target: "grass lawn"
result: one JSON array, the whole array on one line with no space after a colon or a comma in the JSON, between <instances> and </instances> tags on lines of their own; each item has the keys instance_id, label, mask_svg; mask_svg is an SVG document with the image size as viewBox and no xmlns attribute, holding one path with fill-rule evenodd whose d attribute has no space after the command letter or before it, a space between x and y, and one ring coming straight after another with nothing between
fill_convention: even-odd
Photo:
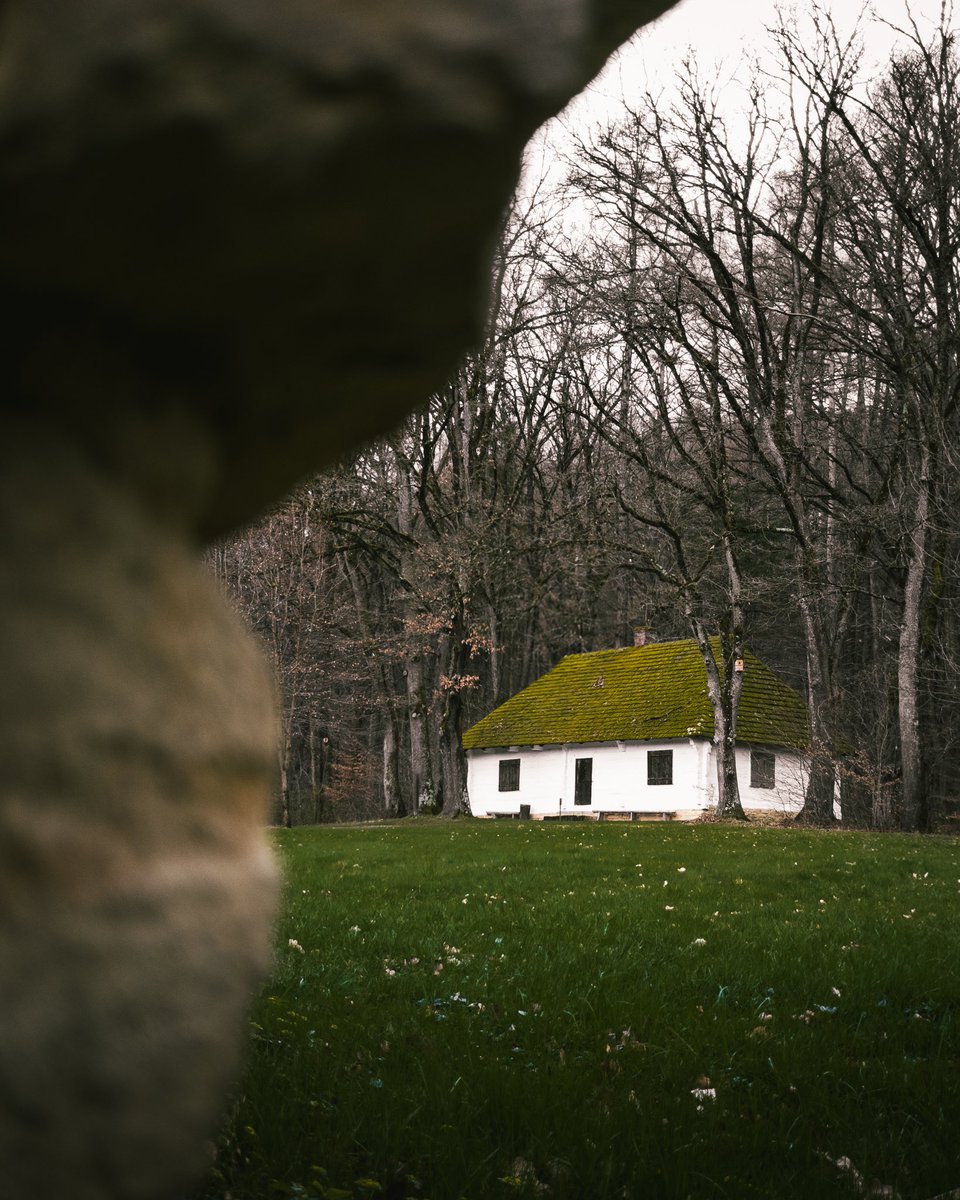
<instances>
[{"instance_id":1,"label":"grass lawn","mask_svg":"<svg viewBox=\"0 0 960 1200\"><path fill-rule=\"evenodd\" d=\"M247 1069L220 1139L215 1168L199 1197L235 1200L302 1196L447 1200L493 1198L851 1197L870 1194L921 1200L960 1186L960 844L957 840L707 825L553 824L459 821L295 830L275 834L288 884L277 936L277 968L255 1005Z\"/></svg>"}]
</instances>

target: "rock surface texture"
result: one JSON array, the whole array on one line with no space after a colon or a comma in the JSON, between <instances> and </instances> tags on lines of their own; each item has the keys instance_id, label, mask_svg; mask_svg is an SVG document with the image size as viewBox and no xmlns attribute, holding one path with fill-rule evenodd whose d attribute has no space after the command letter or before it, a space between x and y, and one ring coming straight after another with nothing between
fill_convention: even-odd
<instances>
[{"instance_id":1,"label":"rock surface texture","mask_svg":"<svg viewBox=\"0 0 960 1200\"><path fill-rule=\"evenodd\" d=\"M274 875L260 834L274 736L268 682L255 649L196 564L190 547L249 518L307 472L390 424L437 385L478 326L488 248L516 177L520 149L535 127L581 88L615 46L670 0L6 0L0 43L0 279L5 396L0 432L0 650L4 680L0 734L0 979L0 1190L7 1200L153 1200L174 1195L202 1165L203 1146L234 1063L243 1008L268 954Z\"/></svg>"}]
</instances>

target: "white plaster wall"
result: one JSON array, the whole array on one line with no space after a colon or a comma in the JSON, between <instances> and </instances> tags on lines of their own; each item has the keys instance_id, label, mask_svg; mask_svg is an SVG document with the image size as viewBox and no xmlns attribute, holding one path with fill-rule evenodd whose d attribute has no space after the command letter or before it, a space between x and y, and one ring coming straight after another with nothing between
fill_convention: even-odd
<instances>
[{"instance_id":1,"label":"white plaster wall","mask_svg":"<svg viewBox=\"0 0 960 1200\"><path fill-rule=\"evenodd\" d=\"M530 804L533 814L556 813L564 784L565 751L563 747L546 747L540 751L526 747L514 752L503 750L476 750L468 752L468 794L472 813L476 816L494 816L500 814L517 814L521 804ZM518 758L521 762L519 791L499 793L499 764L501 760Z\"/></svg>"},{"instance_id":2,"label":"white plaster wall","mask_svg":"<svg viewBox=\"0 0 960 1200\"><path fill-rule=\"evenodd\" d=\"M775 788L754 788L750 787L751 771L751 748L739 746L736 751L738 781L742 806L746 812L764 810L782 812L785 816L799 812L803 804L808 774L806 761L802 755L786 750L776 750Z\"/></svg>"},{"instance_id":3,"label":"white plaster wall","mask_svg":"<svg viewBox=\"0 0 960 1200\"><path fill-rule=\"evenodd\" d=\"M468 792L472 811L477 817L519 813L520 804L529 804L534 817L625 811L634 812L670 812L702 809L707 802L704 787L705 741L641 743L629 742L571 746L547 746L540 749L525 747L512 753L507 750L475 750L468 753ZM673 785L647 786L646 751L673 749ZM593 758L592 803L588 806L574 804L576 758ZM521 762L519 791L501 793L498 789L500 760L518 758Z\"/></svg>"},{"instance_id":4,"label":"white plaster wall","mask_svg":"<svg viewBox=\"0 0 960 1200\"><path fill-rule=\"evenodd\" d=\"M807 763L803 756L793 751L776 749L775 788L754 788L750 787L751 773L751 747L738 747L736 751L737 774L742 806L746 812L755 811L781 812L785 815L797 814L802 806L808 776ZM711 742L703 741L699 743L702 761L704 809L711 809L716 806L718 789L714 748Z\"/></svg>"},{"instance_id":5,"label":"white plaster wall","mask_svg":"<svg viewBox=\"0 0 960 1200\"><path fill-rule=\"evenodd\" d=\"M693 812L711 809L716 803L716 774L712 744L705 739L684 741L639 743L631 742L568 746L524 747L518 750L475 750L468 752L468 793L474 816L518 815L521 804L530 804L532 817L599 814L605 812ZM802 806L807 777L806 762L801 754L776 750L775 788L751 789L750 747L737 747L737 768L741 799L745 811L778 811L787 815L797 813ZM647 786L646 751L673 749L673 785ZM592 803L588 806L574 804L576 758L593 758ZM520 758L520 790L502 793L498 791L500 760Z\"/></svg>"}]
</instances>

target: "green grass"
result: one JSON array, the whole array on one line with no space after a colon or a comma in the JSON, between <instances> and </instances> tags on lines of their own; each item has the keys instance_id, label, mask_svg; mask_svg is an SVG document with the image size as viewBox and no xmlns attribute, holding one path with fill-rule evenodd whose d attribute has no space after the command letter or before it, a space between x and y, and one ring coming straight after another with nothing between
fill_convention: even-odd
<instances>
[{"instance_id":1,"label":"green grass","mask_svg":"<svg viewBox=\"0 0 960 1200\"><path fill-rule=\"evenodd\" d=\"M296 830L276 836L287 879L275 972L253 1010L250 1055L203 1197L255 1200L270 1196L387 1197L444 1200L520 1197L855 1197L853 1174L834 1165L845 1156L862 1175L917 1200L960 1186L960 968L957 961L960 846L956 840L711 826L459 822Z\"/></svg>"}]
</instances>

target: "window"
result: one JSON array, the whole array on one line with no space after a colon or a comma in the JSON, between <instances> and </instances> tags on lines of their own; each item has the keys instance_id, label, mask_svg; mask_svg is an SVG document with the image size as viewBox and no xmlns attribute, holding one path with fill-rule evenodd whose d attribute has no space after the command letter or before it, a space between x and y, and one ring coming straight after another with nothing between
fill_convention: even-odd
<instances>
[{"instance_id":1,"label":"window","mask_svg":"<svg viewBox=\"0 0 960 1200\"><path fill-rule=\"evenodd\" d=\"M647 786L672 785L673 763L673 750L664 750L662 751L647 751Z\"/></svg>"},{"instance_id":2,"label":"window","mask_svg":"<svg viewBox=\"0 0 960 1200\"><path fill-rule=\"evenodd\" d=\"M575 805L587 805L591 803L592 797L592 758L577 758L575 762L575 790L574 801Z\"/></svg>"},{"instance_id":3,"label":"window","mask_svg":"<svg viewBox=\"0 0 960 1200\"><path fill-rule=\"evenodd\" d=\"M520 759L499 760L499 792L518 791L520 787Z\"/></svg>"},{"instance_id":4,"label":"window","mask_svg":"<svg viewBox=\"0 0 960 1200\"><path fill-rule=\"evenodd\" d=\"M775 787L776 763L775 753L762 751L751 751L751 775L750 784L751 788L771 789Z\"/></svg>"}]
</instances>

